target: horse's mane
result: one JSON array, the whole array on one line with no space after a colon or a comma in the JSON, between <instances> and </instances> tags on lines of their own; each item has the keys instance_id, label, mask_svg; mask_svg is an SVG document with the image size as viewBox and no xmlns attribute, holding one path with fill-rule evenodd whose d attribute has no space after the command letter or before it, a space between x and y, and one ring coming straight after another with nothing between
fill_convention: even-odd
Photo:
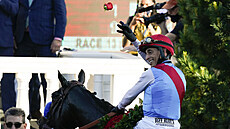
<instances>
[{"instance_id":1,"label":"horse's mane","mask_svg":"<svg viewBox=\"0 0 230 129\"><path fill-rule=\"evenodd\" d=\"M93 92L93 93L89 91L89 90L85 88L85 86L78 81L74 80L70 81L67 82L70 84L70 88L72 85L72 87L76 86L81 89L81 91L85 92L83 93L89 95L92 100L93 98L93 101L97 104L95 105L100 105L104 107L105 108L109 106L111 106L111 104L103 99L98 99L100 98L96 97L96 92Z\"/></svg>"}]
</instances>

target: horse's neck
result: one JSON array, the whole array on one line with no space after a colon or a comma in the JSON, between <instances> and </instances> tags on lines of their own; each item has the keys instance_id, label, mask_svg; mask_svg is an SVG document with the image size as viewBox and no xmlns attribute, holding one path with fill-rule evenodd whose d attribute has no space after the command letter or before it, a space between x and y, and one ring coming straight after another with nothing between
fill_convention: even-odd
<instances>
[{"instance_id":1,"label":"horse's neck","mask_svg":"<svg viewBox=\"0 0 230 129\"><path fill-rule=\"evenodd\" d=\"M78 122L79 123L83 125L91 122L101 117L110 112L113 107L112 105L107 102L103 101L96 97L95 96L95 95L91 93L82 87L77 86L77 87L72 88L72 89L69 93L68 97L69 105L73 111L70 111L70 113L73 113L74 111L76 117L75 117Z\"/></svg>"}]
</instances>

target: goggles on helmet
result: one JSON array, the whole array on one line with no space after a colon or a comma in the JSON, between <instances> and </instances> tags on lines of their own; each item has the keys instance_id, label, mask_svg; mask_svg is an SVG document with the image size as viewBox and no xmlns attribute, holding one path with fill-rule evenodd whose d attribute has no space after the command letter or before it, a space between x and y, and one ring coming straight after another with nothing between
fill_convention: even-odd
<instances>
[{"instance_id":1,"label":"goggles on helmet","mask_svg":"<svg viewBox=\"0 0 230 129\"><path fill-rule=\"evenodd\" d=\"M174 49L173 44L170 39L166 36L161 34L155 34L157 35L153 35L149 37L148 37L141 41L141 44L139 46L139 50L145 53L146 49L149 48L153 47L158 48L166 48L170 53L172 56L174 53Z\"/></svg>"},{"instance_id":2,"label":"goggles on helmet","mask_svg":"<svg viewBox=\"0 0 230 129\"><path fill-rule=\"evenodd\" d=\"M158 46L160 47L160 45L164 45L171 47L174 49L174 47L170 44L163 41L157 40L152 39L151 37L148 37L144 39L141 43L141 45L148 44L152 44L157 47ZM158 45L158 44L159 44L159 45Z\"/></svg>"}]
</instances>

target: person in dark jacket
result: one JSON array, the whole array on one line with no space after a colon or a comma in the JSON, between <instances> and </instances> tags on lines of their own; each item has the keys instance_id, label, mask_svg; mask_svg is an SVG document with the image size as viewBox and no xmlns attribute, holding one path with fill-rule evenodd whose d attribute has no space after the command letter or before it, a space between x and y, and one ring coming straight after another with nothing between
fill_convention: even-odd
<instances>
[{"instance_id":1,"label":"person in dark jacket","mask_svg":"<svg viewBox=\"0 0 230 129\"><path fill-rule=\"evenodd\" d=\"M67 20L66 15L66 6L64 0L19 0L19 10L16 18L15 39L17 45L16 56L31 57L54 57L56 56L55 52L60 50L60 48L65 32L66 24ZM29 85L29 91L30 113L30 118L37 119L41 118L40 107L40 97L39 93L40 83L39 78L37 73L33 73ZM43 73L41 75L41 83L43 87L44 95L46 99L46 91L47 83Z\"/></svg>"},{"instance_id":2,"label":"person in dark jacket","mask_svg":"<svg viewBox=\"0 0 230 129\"><path fill-rule=\"evenodd\" d=\"M14 43L13 38L14 40L13 33L13 22L12 20L16 15L19 9L18 0L0 0L0 56L13 56L14 52ZM2 108L4 112L9 108L11 107L15 107L16 105L16 96L14 84L15 75L10 73L5 73L4 72L3 77L0 81L1 81L1 90L2 104Z\"/></svg>"}]
</instances>

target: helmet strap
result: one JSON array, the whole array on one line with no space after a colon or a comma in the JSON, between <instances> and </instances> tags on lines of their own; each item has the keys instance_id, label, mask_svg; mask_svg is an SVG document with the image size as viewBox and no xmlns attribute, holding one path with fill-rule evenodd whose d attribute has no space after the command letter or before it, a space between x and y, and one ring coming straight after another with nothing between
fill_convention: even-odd
<instances>
[{"instance_id":1,"label":"helmet strap","mask_svg":"<svg viewBox=\"0 0 230 129\"><path fill-rule=\"evenodd\" d=\"M171 58L171 54L172 53L168 54L166 58L169 59Z\"/></svg>"},{"instance_id":2,"label":"helmet strap","mask_svg":"<svg viewBox=\"0 0 230 129\"><path fill-rule=\"evenodd\" d=\"M168 59L167 57L169 56L165 57L162 47L158 47L158 49L160 52L160 56L158 60L157 64L159 64Z\"/></svg>"},{"instance_id":3,"label":"helmet strap","mask_svg":"<svg viewBox=\"0 0 230 129\"><path fill-rule=\"evenodd\" d=\"M167 58L166 58L163 50L162 47L159 47L160 54L162 59L167 60Z\"/></svg>"}]
</instances>

